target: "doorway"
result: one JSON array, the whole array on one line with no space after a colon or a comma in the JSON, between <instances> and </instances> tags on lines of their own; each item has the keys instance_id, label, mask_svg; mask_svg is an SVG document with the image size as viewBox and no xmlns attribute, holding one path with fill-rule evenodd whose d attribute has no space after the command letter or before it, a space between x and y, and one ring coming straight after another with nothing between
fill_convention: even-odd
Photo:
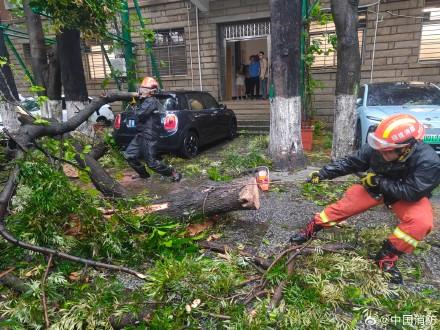
<instances>
[{"instance_id":1,"label":"doorway","mask_svg":"<svg viewBox=\"0 0 440 330\"><path fill-rule=\"evenodd\" d=\"M264 52L266 59L270 59L270 20L259 20L261 21L240 22L219 26L220 34L219 43L220 41L220 68L221 75L220 79L221 93L222 100L235 100L239 95L237 85L237 74L240 72L244 74L246 73L244 66L249 65L251 56L256 54L257 58L260 51ZM270 69L270 62L268 66Z\"/></svg>"},{"instance_id":2,"label":"doorway","mask_svg":"<svg viewBox=\"0 0 440 330\"><path fill-rule=\"evenodd\" d=\"M258 38L247 40L241 40L227 41L226 44L225 84L225 100L236 100L240 95L237 86L237 79L238 75L244 75L246 71L246 66L250 65L250 56L258 56L259 52L264 52L266 58L270 58L267 36L262 38Z\"/></svg>"}]
</instances>

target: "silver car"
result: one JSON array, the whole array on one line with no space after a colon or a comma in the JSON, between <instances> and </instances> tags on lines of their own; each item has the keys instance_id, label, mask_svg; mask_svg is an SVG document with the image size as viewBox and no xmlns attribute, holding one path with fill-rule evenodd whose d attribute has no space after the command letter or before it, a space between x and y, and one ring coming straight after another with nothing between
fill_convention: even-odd
<instances>
[{"instance_id":1,"label":"silver car","mask_svg":"<svg viewBox=\"0 0 440 330\"><path fill-rule=\"evenodd\" d=\"M359 147L367 142L367 135L374 130L381 120L393 114L400 113L412 115L424 124L426 132L424 142L430 144L439 155L440 153L440 90L438 86L432 83L416 82L399 82L397 83L382 83L366 84L361 87L357 101L357 117L356 140Z\"/></svg>"}]
</instances>

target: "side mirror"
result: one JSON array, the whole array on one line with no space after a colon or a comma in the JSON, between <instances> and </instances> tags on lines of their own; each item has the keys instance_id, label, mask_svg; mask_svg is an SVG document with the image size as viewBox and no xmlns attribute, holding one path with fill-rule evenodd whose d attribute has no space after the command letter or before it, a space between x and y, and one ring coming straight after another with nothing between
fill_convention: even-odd
<instances>
[{"instance_id":1,"label":"side mirror","mask_svg":"<svg viewBox=\"0 0 440 330\"><path fill-rule=\"evenodd\" d=\"M361 98L357 98L356 103L356 105L362 105L363 99Z\"/></svg>"},{"instance_id":2,"label":"side mirror","mask_svg":"<svg viewBox=\"0 0 440 330\"><path fill-rule=\"evenodd\" d=\"M222 110L226 110L227 106L224 104L219 104L220 109Z\"/></svg>"}]
</instances>

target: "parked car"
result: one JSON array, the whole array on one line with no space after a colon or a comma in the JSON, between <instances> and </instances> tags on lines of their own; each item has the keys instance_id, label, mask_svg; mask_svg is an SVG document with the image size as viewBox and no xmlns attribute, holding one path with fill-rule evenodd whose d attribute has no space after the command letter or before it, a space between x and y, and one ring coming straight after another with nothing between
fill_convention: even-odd
<instances>
[{"instance_id":1,"label":"parked car","mask_svg":"<svg viewBox=\"0 0 440 330\"><path fill-rule=\"evenodd\" d=\"M160 116L163 127L159 133L160 139L158 146L158 152L179 154L185 158L190 158L196 156L199 152L200 147L225 138L234 138L237 133L237 121L234 112L223 105L218 103L213 96L206 92L190 91L171 91L171 92L156 94L156 96L163 106ZM135 107L128 106L126 111L116 115L114 123L114 137L117 144L124 150L137 132L136 127L136 122Z\"/></svg>"},{"instance_id":2,"label":"parked car","mask_svg":"<svg viewBox=\"0 0 440 330\"><path fill-rule=\"evenodd\" d=\"M440 91L439 87L431 83L417 82L399 82L397 83L382 83L366 84L361 87L357 101L357 117L356 140L359 147L367 142L367 135L374 130L381 120L390 115L397 113L411 114L424 124L426 132L424 142L431 145L438 154L440 154Z\"/></svg>"},{"instance_id":3,"label":"parked car","mask_svg":"<svg viewBox=\"0 0 440 330\"><path fill-rule=\"evenodd\" d=\"M89 117L89 120L93 123L101 123L106 125L109 126L112 124L115 117L110 104L104 104ZM67 116L66 103L64 95L62 97L62 120L65 121L67 120ZM94 99L92 97L88 97L89 103Z\"/></svg>"}]
</instances>

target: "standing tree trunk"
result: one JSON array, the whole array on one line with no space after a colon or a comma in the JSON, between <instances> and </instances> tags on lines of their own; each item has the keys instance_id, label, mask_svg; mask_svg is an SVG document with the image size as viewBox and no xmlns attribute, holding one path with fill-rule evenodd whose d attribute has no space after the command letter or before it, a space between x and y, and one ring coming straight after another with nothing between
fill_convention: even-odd
<instances>
[{"instance_id":1,"label":"standing tree trunk","mask_svg":"<svg viewBox=\"0 0 440 330\"><path fill-rule=\"evenodd\" d=\"M58 56L60 63L62 84L64 89L66 104L67 119L69 119L84 108L88 100L88 95L83 65L81 50L81 46L80 31L75 29L63 29L61 33L57 35L58 47ZM79 131L83 132L89 135L91 134L91 126L85 123L79 127Z\"/></svg>"},{"instance_id":2,"label":"standing tree trunk","mask_svg":"<svg viewBox=\"0 0 440 330\"><path fill-rule=\"evenodd\" d=\"M0 113L3 125L10 133L14 133L18 130L20 126L14 104L18 101L18 94L14 78L9 63L9 55L6 46L2 28L0 31L0 93ZM2 63L5 59L6 63Z\"/></svg>"},{"instance_id":3,"label":"standing tree trunk","mask_svg":"<svg viewBox=\"0 0 440 330\"><path fill-rule=\"evenodd\" d=\"M301 136L301 101L299 85L300 81L300 48L302 17L301 12L301 0L271 0L271 40L272 56L271 62L272 82L274 87L275 95L271 102L270 138L269 151L275 168L279 170L289 170L303 168L306 164L306 158L303 151Z\"/></svg>"},{"instance_id":4,"label":"standing tree trunk","mask_svg":"<svg viewBox=\"0 0 440 330\"><path fill-rule=\"evenodd\" d=\"M359 85L360 75L360 57L358 35L358 0L331 0L331 8L336 29L337 39L337 59L336 98L333 133L333 143L331 157L335 159L342 157L353 152L355 148L356 110L356 102Z\"/></svg>"},{"instance_id":5,"label":"standing tree trunk","mask_svg":"<svg viewBox=\"0 0 440 330\"><path fill-rule=\"evenodd\" d=\"M36 84L45 88L45 91L40 94L48 96L49 100L43 104L41 111L44 118L52 118L61 121L62 117L61 90L61 73L57 56L57 46L54 44L48 52L45 42L43 29L40 16L34 13L30 7L29 0L24 0L23 5L29 37L30 48L32 69L35 78Z\"/></svg>"},{"instance_id":6,"label":"standing tree trunk","mask_svg":"<svg viewBox=\"0 0 440 330\"><path fill-rule=\"evenodd\" d=\"M46 91L48 79L47 72L48 67L46 47L45 45L44 34L40 16L34 13L33 12L29 4L30 0L23 0L23 8L26 20L26 23L29 36L29 42L31 59L31 63L36 85L43 87ZM42 94L43 95L47 94L44 91Z\"/></svg>"}]
</instances>

